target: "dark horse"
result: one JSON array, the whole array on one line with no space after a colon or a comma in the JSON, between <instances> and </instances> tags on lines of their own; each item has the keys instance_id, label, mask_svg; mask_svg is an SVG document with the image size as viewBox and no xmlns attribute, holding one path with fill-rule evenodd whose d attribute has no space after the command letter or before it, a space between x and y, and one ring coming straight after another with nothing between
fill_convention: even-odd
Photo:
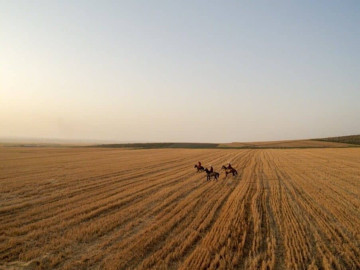
<instances>
[{"instance_id":1,"label":"dark horse","mask_svg":"<svg viewBox=\"0 0 360 270\"><path fill-rule=\"evenodd\" d=\"M198 169L197 170L197 172L199 172L204 171L204 167L200 165L196 164L195 163L194 168Z\"/></svg>"},{"instance_id":2,"label":"dark horse","mask_svg":"<svg viewBox=\"0 0 360 270\"><path fill-rule=\"evenodd\" d=\"M206 172L207 176L207 180L210 180L212 176L213 177L214 177L215 180L218 180L219 176L219 173L217 172L212 172L206 168L206 169L203 170Z\"/></svg>"},{"instance_id":3,"label":"dark horse","mask_svg":"<svg viewBox=\"0 0 360 270\"><path fill-rule=\"evenodd\" d=\"M237 170L233 168L229 168L231 169L227 168L224 164L222 167L222 169L224 169L226 174L225 178L226 178L228 174L232 173L234 177L235 176L238 175Z\"/></svg>"}]
</instances>

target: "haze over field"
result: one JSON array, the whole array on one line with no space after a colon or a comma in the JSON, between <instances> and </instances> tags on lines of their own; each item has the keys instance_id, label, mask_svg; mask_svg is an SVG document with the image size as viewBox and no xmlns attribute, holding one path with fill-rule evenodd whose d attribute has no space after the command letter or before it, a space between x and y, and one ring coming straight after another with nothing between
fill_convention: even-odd
<instances>
[{"instance_id":1,"label":"haze over field","mask_svg":"<svg viewBox=\"0 0 360 270\"><path fill-rule=\"evenodd\" d=\"M360 130L360 50L360 5L359 1L333 2L326 1L258 2L229 1L225 3L204 1L126 1L0 1L0 45L0 137L60 138L73 140L85 139L129 141L234 142L313 138L358 134Z\"/></svg>"}]
</instances>

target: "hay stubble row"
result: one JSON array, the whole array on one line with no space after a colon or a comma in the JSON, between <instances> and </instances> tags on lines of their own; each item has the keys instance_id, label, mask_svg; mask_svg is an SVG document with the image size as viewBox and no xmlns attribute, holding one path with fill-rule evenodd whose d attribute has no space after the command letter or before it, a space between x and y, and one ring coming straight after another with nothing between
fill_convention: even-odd
<instances>
[{"instance_id":1,"label":"hay stubble row","mask_svg":"<svg viewBox=\"0 0 360 270\"><path fill-rule=\"evenodd\" d=\"M333 149L319 149L203 150L187 149L136 150L72 148L0 148L0 267L20 266L28 262L36 262L39 267L69 269L149 269L334 269L360 269L360 148ZM225 180L223 172L218 181L205 181L205 174L196 172L193 165L199 160L218 169L229 161L240 172L237 177L228 176Z\"/></svg>"}]
</instances>

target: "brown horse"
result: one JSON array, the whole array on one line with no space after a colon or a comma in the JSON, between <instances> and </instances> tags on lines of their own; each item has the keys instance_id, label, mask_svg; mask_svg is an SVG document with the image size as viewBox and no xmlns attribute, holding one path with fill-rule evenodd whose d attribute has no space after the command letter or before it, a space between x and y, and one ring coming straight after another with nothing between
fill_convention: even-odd
<instances>
[{"instance_id":1,"label":"brown horse","mask_svg":"<svg viewBox=\"0 0 360 270\"><path fill-rule=\"evenodd\" d=\"M228 174L232 173L233 177L234 176L238 175L238 173L236 169L232 168L228 169L230 168L227 168L224 164L222 167L223 171L224 169L226 174L225 178L226 178Z\"/></svg>"},{"instance_id":2,"label":"brown horse","mask_svg":"<svg viewBox=\"0 0 360 270\"><path fill-rule=\"evenodd\" d=\"M203 170L206 172L207 176L207 180L210 180L212 176L213 178L214 176L214 180L218 180L219 176L219 173L217 172L212 172L206 168L206 169Z\"/></svg>"},{"instance_id":3,"label":"brown horse","mask_svg":"<svg viewBox=\"0 0 360 270\"><path fill-rule=\"evenodd\" d=\"M200 167L197 163L196 165L195 163L194 168L198 169L197 170L197 172L199 172L204 171L204 167L200 165Z\"/></svg>"}]
</instances>

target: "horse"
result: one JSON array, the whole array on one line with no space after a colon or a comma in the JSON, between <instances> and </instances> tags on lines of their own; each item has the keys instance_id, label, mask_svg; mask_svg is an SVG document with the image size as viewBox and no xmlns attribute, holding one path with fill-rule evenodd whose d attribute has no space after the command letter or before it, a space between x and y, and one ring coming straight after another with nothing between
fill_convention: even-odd
<instances>
[{"instance_id":1,"label":"horse","mask_svg":"<svg viewBox=\"0 0 360 270\"><path fill-rule=\"evenodd\" d=\"M204 171L204 167L200 165L200 167L197 163L196 165L195 163L194 168L198 169L197 170L197 172L199 172Z\"/></svg>"},{"instance_id":2,"label":"horse","mask_svg":"<svg viewBox=\"0 0 360 270\"><path fill-rule=\"evenodd\" d=\"M235 176L239 174L238 173L236 169L232 168L228 169L230 168L227 168L224 164L222 167L223 171L224 169L226 174L225 178L226 178L228 174L232 173L234 177Z\"/></svg>"},{"instance_id":3,"label":"horse","mask_svg":"<svg viewBox=\"0 0 360 270\"><path fill-rule=\"evenodd\" d=\"M203 170L206 172L207 176L207 180L211 180L211 177L214 177L215 180L218 180L219 176L219 173L217 172L212 172L206 168L206 169Z\"/></svg>"}]
</instances>

